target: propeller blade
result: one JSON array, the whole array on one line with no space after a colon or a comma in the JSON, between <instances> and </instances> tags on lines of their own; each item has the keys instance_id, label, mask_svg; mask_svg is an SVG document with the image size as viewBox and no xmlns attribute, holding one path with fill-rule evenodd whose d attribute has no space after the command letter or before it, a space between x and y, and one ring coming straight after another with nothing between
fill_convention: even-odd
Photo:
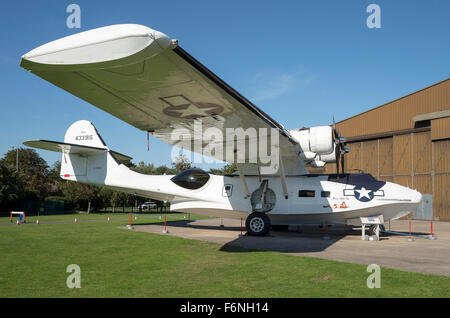
<instances>
[{"instance_id":1,"label":"propeller blade","mask_svg":"<svg viewBox=\"0 0 450 318\"><path fill-rule=\"evenodd\" d=\"M334 114L333 117L333 126L332 124L333 132L333 139L336 145L339 141L338 137L339 137L337 132L336 125L334 117Z\"/></svg>"},{"instance_id":2,"label":"propeller blade","mask_svg":"<svg viewBox=\"0 0 450 318\"><path fill-rule=\"evenodd\" d=\"M335 146L336 164L336 170L337 178L339 178L339 166L341 158L340 147L341 146L337 145Z\"/></svg>"},{"instance_id":3,"label":"propeller blade","mask_svg":"<svg viewBox=\"0 0 450 318\"><path fill-rule=\"evenodd\" d=\"M340 175L345 173L345 154L349 152L349 148L345 148L346 138L342 137L341 138L340 132L336 126L334 115L333 116L333 125L332 123L333 131L333 138L335 145L336 167L337 178L339 179Z\"/></svg>"}]
</instances>

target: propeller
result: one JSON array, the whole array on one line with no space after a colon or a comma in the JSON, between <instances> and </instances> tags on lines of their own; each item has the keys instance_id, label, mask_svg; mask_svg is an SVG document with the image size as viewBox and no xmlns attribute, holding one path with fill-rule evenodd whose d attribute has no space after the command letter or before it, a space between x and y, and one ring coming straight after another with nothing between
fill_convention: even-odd
<instances>
[{"instance_id":1,"label":"propeller","mask_svg":"<svg viewBox=\"0 0 450 318\"><path fill-rule=\"evenodd\" d=\"M340 174L340 168L339 170L340 166L342 170L342 175L345 171L345 162L344 158L345 154L349 152L349 149L344 147L346 139L340 136L338 129L337 131L335 120L333 114L333 139L335 144L336 166L337 178L339 178Z\"/></svg>"}]
</instances>

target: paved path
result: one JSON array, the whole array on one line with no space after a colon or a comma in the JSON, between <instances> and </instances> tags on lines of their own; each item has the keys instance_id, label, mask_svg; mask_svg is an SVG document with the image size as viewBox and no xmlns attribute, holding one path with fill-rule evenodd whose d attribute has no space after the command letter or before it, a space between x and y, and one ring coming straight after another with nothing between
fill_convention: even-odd
<instances>
[{"instance_id":1,"label":"paved path","mask_svg":"<svg viewBox=\"0 0 450 318\"><path fill-rule=\"evenodd\" d=\"M413 242L408 242L407 237L394 235L382 237L380 241L362 241L360 230L347 230L339 228L329 230L330 240L323 240L324 230L316 227L302 227L302 233L292 232L279 232L271 231L267 237L240 236L240 220L228 219L223 220L225 227L220 227L220 219L210 219L206 220L170 222L167 227L169 234L162 234L163 224L143 225L136 225L135 230L207 241L222 244L222 250L228 252L236 252L235 246L253 249L276 251L296 255L307 256L363 264L370 264L374 263L384 267L417 272L450 276L450 222L433 222L433 228L438 240L418 238ZM430 234L430 223L425 221L412 221L412 231L424 235ZM407 232L409 227L408 221L391 221L391 230Z\"/></svg>"}]
</instances>

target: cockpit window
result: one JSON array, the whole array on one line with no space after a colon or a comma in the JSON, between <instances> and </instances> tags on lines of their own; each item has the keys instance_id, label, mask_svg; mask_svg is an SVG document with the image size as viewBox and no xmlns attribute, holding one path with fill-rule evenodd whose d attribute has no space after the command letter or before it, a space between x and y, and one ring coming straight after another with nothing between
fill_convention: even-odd
<instances>
[{"instance_id":1,"label":"cockpit window","mask_svg":"<svg viewBox=\"0 0 450 318\"><path fill-rule=\"evenodd\" d=\"M174 183L181 187L188 189L198 189L205 185L210 178L209 174L204 171L200 169L188 169L178 174L171 179Z\"/></svg>"}]
</instances>

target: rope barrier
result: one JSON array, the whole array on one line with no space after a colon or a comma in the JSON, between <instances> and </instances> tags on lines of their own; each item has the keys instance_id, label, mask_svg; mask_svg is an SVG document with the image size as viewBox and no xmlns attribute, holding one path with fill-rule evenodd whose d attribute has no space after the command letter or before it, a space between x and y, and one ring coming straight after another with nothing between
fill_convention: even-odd
<instances>
[{"instance_id":1,"label":"rope barrier","mask_svg":"<svg viewBox=\"0 0 450 318\"><path fill-rule=\"evenodd\" d=\"M162 220L161 216L164 215L167 221L184 220L186 220L186 214L176 215L166 214L162 213L164 214L152 215L138 214L133 214L133 216L139 216L139 219L155 219Z\"/></svg>"},{"instance_id":2,"label":"rope barrier","mask_svg":"<svg viewBox=\"0 0 450 318\"><path fill-rule=\"evenodd\" d=\"M416 237L420 238L429 239L429 235L425 236L416 234L409 233L397 232L393 231L389 231L381 230L380 228L380 232L391 234L399 235L404 236L411 237Z\"/></svg>"}]
</instances>

